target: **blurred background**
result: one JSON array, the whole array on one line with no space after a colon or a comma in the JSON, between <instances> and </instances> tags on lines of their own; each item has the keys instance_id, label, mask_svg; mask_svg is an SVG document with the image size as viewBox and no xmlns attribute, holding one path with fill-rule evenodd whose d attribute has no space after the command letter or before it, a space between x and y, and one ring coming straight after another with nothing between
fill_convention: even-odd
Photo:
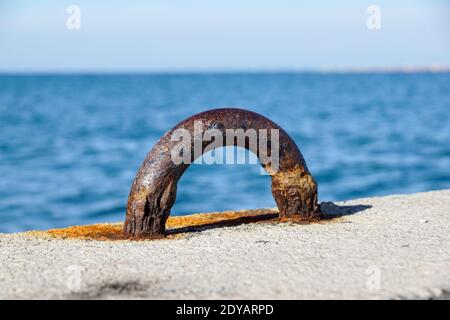
<instances>
[{"instance_id":1,"label":"blurred background","mask_svg":"<svg viewBox=\"0 0 450 320\"><path fill-rule=\"evenodd\" d=\"M320 201L344 200L363 197L450 188L450 3L446 1L342 1L338 2L274 1L151 1L16 1L0 1L0 233L123 220L129 187L140 164L155 142L176 123L195 113L216 107L232 106L250 109L271 118L287 131L298 145L319 185ZM173 214L275 206L270 190L270 176L260 175L260 165L192 165L180 181Z\"/></svg>"}]
</instances>

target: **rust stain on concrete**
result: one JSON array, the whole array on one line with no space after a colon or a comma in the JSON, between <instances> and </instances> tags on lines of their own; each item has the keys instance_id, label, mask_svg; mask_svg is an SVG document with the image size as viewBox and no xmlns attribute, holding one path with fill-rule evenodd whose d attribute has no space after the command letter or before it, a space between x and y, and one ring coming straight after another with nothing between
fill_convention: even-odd
<instances>
[{"instance_id":1,"label":"rust stain on concrete","mask_svg":"<svg viewBox=\"0 0 450 320\"><path fill-rule=\"evenodd\" d=\"M279 217L279 211L275 208L269 208L265 209L257 209L203 213L194 214L182 216L170 216L166 223L167 231L167 235L155 236L128 236L123 233L123 223L107 223L78 226L72 226L64 228L52 229L45 231L30 231L25 233L28 235L61 239L73 239L103 241L130 240L134 241L151 240L176 239L193 232L198 232L209 229L234 226L253 223L287 223L304 224L317 223L324 224L341 217L338 215L326 215L321 219L313 221L306 221L296 217Z\"/></svg>"}]
</instances>

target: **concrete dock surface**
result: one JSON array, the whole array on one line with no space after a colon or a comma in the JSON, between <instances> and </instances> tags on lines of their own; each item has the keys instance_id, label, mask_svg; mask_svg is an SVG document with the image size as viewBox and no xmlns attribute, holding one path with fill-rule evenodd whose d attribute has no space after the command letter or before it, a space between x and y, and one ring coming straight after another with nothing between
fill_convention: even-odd
<instances>
[{"instance_id":1,"label":"concrete dock surface","mask_svg":"<svg viewBox=\"0 0 450 320\"><path fill-rule=\"evenodd\" d=\"M171 231L166 239L131 241L113 237L120 232L121 224L106 224L93 227L61 229L45 232L28 232L12 234L0 234L0 299L266 299L448 299L450 287L450 189L415 194L368 198L334 203L321 203L326 219L317 223L304 224L290 221L278 222L275 209L265 209L170 218L168 226ZM105 232L111 232L110 236L102 237Z\"/></svg>"}]
</instances>

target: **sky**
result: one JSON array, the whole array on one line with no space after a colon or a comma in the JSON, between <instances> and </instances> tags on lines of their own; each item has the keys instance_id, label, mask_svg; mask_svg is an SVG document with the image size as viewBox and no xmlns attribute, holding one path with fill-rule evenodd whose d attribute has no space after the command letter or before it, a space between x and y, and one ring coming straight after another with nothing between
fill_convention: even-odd
<instances>
[{"instance_id":1,"label":"sky","mask_svg":"<svg viewBox=\"0 0 450 320\"><path fill-rule=\"evenodd\" d=\"M68 72L233 71L337 69L399 67L427 67L433 65L450 66L450 0L409 0L383 1L345 0L338 1L266 0L137 0L133 1L59 0L0 0L0 72ZM371 4L380 7L380 29L369 29L366 22L370 17L366 10ZM67 29L67 19L71 17L66 11L71 4L80 8L80 29Z\"/></svg>"}]
</instances>

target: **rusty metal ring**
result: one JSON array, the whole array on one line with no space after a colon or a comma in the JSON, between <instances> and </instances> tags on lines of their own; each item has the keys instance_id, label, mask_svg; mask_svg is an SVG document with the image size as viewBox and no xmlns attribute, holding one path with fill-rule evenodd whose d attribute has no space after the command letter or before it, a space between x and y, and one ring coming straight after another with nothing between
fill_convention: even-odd
<instances>
[{"instance_id":1,"label":"rusty metal ring","mask_svg":"<svg viewBox=\"0 0 450 320\"><path fill-rule=\"evenodd\" d=\"M276 172L271 170L271 164L261 161L264 168L272 177L272 193L280 213L280 217L295 217L302 220L316 220L321 216L317 192L317 184L309 171L301 153L295 143L283 129L273 122L261 115L247 110L235 108L223 108L211 110L194 115L181 122L163 136L147 155L134 180L128 198L126 218L124 226L124 233L129 236L139 236L143 235L160 236L165 234L165 224L176 198L177 182L190 164L184 163L175 164L171 157L171 152L178 142L171 139L172 133L178 129L184 129L194 136L194 122L202 121L202 131L213 128L219 130L225 137L227 133L226 129L243 129L268 130L277 129L279 133L279 168ZM247 141L240 143L233 138L232 142L227 144L246 148L260 157L249 145ZM207 151L210 143L203 141L201 154ZM269 133L269 138L262 143L270 150L271 138ZM193 151L190 158L194 159Z\"/></svg>"}]
</instances>

